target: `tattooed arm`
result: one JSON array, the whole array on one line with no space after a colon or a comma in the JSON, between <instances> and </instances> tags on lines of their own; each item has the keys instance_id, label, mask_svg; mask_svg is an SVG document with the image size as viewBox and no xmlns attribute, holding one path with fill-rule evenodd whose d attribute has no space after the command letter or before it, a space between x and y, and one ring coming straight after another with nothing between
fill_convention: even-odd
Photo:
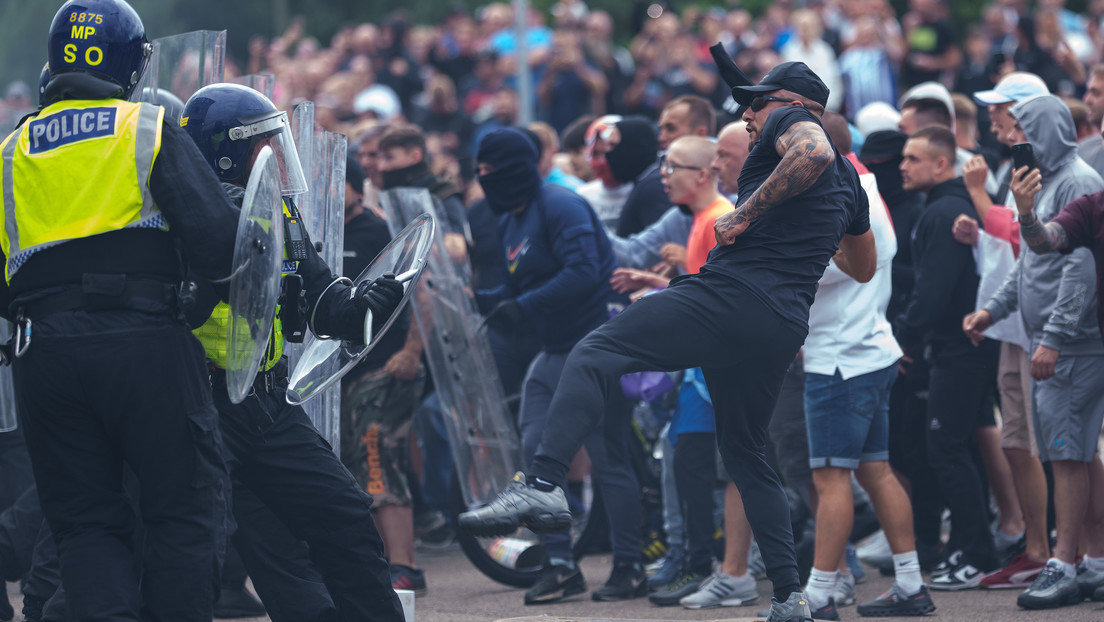
<instances>
[{"instance_id":1,"label":"tattooed arm","mask_svg":"<svg viewBox=\"0 0 1104 622\"><path fill-rule=\"evenodd\" d=\"M716 219L714 228L718 246L730 245L749 225L751 221L777 205L800 194L809 188L835 159L835 153L823 129L814 122L804 121L793 124L775 140L775 149L782 159L775 169L744 204Z\"/></svg>"},{"instance_id":2,"label":"tattooed arm","mask_svg":"<svg viewBox=\"0 0 1104 622\"><path fill-rule=\"evenodd\" d=\"M1020 228L1024 240L1035 253L1046 253L1056 251L1068 251L1072 249L1065 228L1055 222L1041 223L1033 212L1026 215L1021 215Z\"/></svg>"},{"instance_id":3,"label":"tattooed arm","mask_svg":"<svg viewBox=\"0 0 1104 622\"><path fill-rule=\"evenodd\" d=\"M1041 223L1034 212L1034 198L1041 189L1041 172L1037 169L1026 170L1025 166L1013 171L1010 187L1014 197L1019 214L1021 235L1030 248L1037 253L1046 253L1056 251L1067 251L1072 248L1064 228L1056 222Z\"/></svg>"}]
</instances>

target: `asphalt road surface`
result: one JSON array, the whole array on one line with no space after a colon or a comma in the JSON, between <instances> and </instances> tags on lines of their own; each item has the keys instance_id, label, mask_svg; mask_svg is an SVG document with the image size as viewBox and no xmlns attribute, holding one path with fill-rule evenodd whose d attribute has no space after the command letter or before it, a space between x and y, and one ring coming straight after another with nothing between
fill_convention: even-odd
<instances>
[{"instance_id":1,"label":"asphalt road surface","mask_svg":"<svg viewBox=\"0 0 1104 622\"><path fill-rule=\"evenodd\" d=\"M525 606L522 600L522 591L495 583L478 571L459 550L440 553L419 553L417 563L426 570L429 591L415 601L415 620L419 622L631 622L650 620L700 620L718 622L748 622L758 619L755 611L768 606L770 595L769 582L759 581L760 601L754 605L736 608L722 608L692 611L679 607L656 607L645 598L613 603L593 602L588 593L557 603L537 606ZM1104 622L1104 603L1087 601L1077 606L1045 611L1024 611L1015 605L1016 590L969 590L955 593L932 593L938 610L926 618L943 622L975 621L998 622ZM609 554L585 557L581 564L589 589L597 589L605 582L612 564ZM880 576L876 570L868 569L866 581L856 587L859 602L873 599L889 587L891 580ZM21 599L18 583L8 583L8 594L17 614L14 621L21 622ZM841 620L860 620L853 606L840 609ZM269 618L252 618L240 622L266 622ZM915 620L911 618L882 618L886 620Z\"/></svg>"}]
</instances>

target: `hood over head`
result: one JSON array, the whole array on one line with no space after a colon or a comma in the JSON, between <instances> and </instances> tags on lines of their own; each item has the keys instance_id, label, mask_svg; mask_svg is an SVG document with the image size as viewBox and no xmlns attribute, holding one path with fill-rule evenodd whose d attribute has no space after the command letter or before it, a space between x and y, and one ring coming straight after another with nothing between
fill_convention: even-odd
<instances>
[{"instance_id":1,"label":"hood over head","mask_svg":"<svg viewBox=\"0 0 1104 622\"><path fill-rule=\"evenodd\" d=\"M1010 113L1019 123L1033 149L1036 161L1045 177L1059 170L1077 155L1076 133L1071 113L1066 105L1059 97L1049 94L1034 97L1017 103L1010 109Z\"/></svg>"}]
</instances>

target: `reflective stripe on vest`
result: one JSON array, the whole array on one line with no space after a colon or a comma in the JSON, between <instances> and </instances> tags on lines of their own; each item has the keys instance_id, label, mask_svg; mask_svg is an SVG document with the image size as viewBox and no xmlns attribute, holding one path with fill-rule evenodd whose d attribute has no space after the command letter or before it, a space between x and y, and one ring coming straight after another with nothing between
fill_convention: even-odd
<instances>
[{"instance_id":1,"label":"reflective stripe on vest","mask_svg":"<svg viewBox=\"0 0 1104 622\"><path fill-rule=\"evenodd\" d=\"M148 185L152 169L160 150L164 108L150 104L139 104L118 100L69 100L50 105L7 137L0 148L3 192L3 225L0 229L0 247L6 255L5 275L7 282L35 252L72 240L126 228L169 228L154 201Z\"/></svg>"}]
</instances>

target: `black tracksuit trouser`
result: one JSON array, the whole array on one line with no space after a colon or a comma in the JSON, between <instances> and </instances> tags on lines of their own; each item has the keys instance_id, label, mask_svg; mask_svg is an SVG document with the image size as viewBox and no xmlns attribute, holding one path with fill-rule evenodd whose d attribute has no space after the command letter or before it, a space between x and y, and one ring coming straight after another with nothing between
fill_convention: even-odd
<instances>
[{"instance_id":1,"label":"black tracksuit trouser","mask_svg":"<svg viewBox=\"0 0 1104 622\"><path fill-rule=\"evenodd\" d=\"M549 419L530 473L561 484L575 454L584 439L601 418L622 374L647 370L673 371L701 366L717 417L717 441L725 467L743 496L750 525L761 550L777 599L784 600L800 587L787 499L776 473L769 467L765 455L767 428L784 374L804 341L805 332L788 323L744 287L720 275L708 273L674 281L670 287L633 304L580 341L569 356L558 389L550 405Z\"/></svg>"}]
</instances>

